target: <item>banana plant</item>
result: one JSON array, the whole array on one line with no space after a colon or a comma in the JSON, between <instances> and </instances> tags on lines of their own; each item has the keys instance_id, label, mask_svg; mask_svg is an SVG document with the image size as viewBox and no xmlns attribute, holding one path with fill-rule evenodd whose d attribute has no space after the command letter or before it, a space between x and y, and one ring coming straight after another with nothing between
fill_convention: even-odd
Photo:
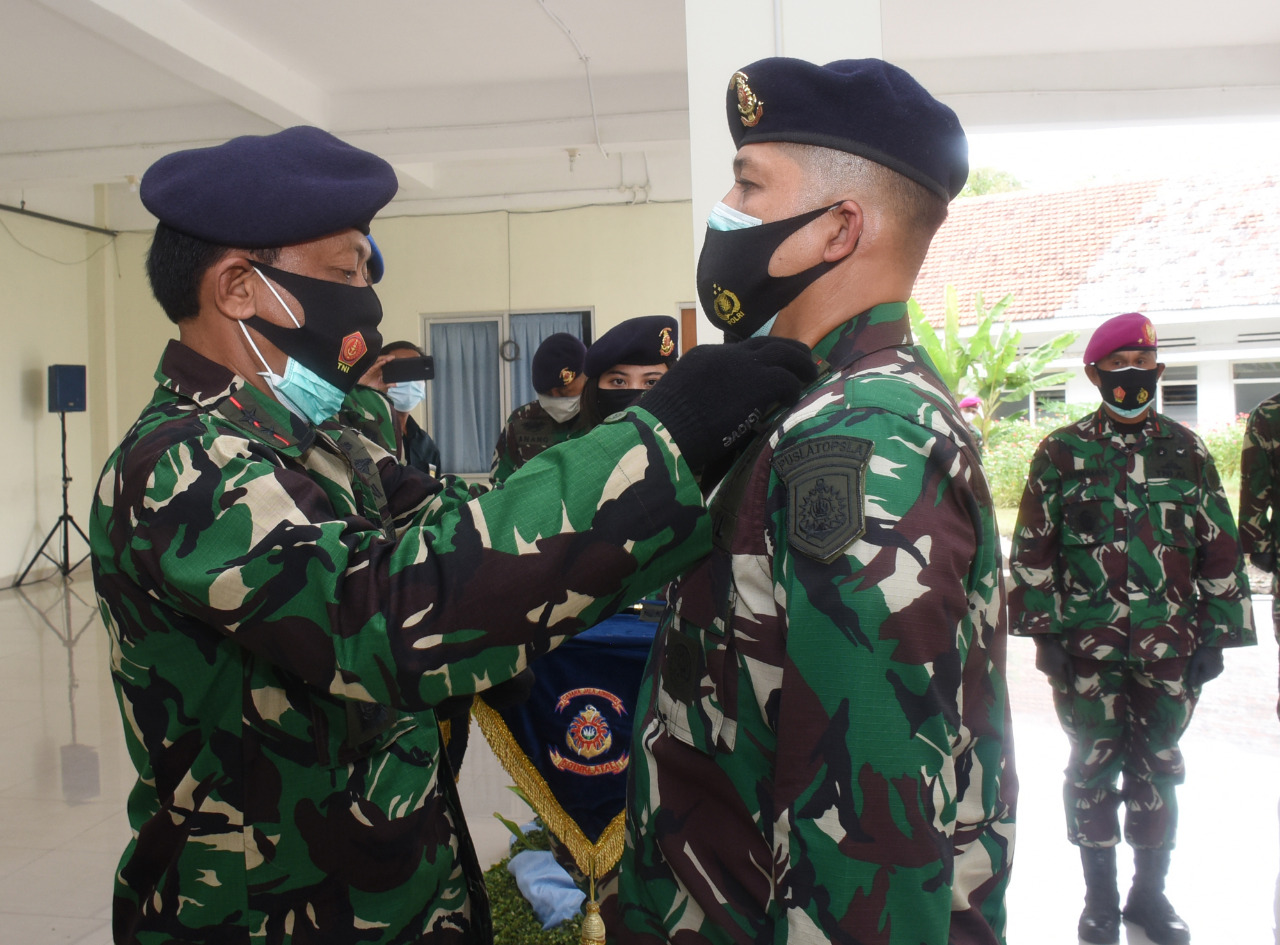
<instances>
[{"instance_id":1,"label":"banana plant","mask_svg":"<svg viewBox=\"0 0 1280 945\"><path fill-rule=\"evenodd\" d=\"M1076 339L1079 333L1072 331L1061 334L1024 355L1018 355L1023 333L1014 327L1008 310L1014 300L1011 292L987 308L982 292L976 293L974 303L976 319L972 332L961 334L958 297L954 286L946 286L945 311L940 335L915 299L909 300L908 309L914 335L957 400L970 394L978 396L982 404L981 413L974 423L983 441L987 441L995 421L995 411L1004 404L1023 400L1037 390L1065 383L1073 375L1069 372L1044 373Z\"/></svg>"}]
</instances>

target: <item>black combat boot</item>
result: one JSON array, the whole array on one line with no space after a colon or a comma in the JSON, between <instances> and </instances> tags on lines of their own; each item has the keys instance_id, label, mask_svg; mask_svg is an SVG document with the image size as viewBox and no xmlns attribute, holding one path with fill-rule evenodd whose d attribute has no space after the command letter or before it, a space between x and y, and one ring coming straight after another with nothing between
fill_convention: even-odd
<instances>
[{"instance_id":1,"label":"black combat boot","mask_svg":"<svg viewBox=\"0 0 1280 945\"><path fill-rule=\"evenodd\" d=\"M1150 940L1157 945L1188 945L1191 939L1189 927L1177 914L1163 892L1171 855L1170 849L1135 849L1135 876L1123 913L1124 919L1141 926Z\"/></svg>"},{"instance_id":2,"label":"black combat boot","mask_svg":"<svg viewBox=\"0 0 1280 945\"><path fill-rule=\"evenodd\" d=\"M1079 920L1078 933L1080 940L1095 945L1113 945L1119 941L1120 917L1119 895L1117 885L1116 850L1114 846L1106 848L1080 848L1081 857L1086 887L1085 906Z\"/></svg>"}]
</instances>

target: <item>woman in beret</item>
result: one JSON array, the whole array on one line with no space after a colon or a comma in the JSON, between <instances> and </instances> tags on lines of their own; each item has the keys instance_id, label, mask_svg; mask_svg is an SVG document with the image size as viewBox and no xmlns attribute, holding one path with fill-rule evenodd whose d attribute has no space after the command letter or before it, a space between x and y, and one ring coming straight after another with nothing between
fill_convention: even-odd
<instances>
[{"instance_id":1,"label":"woman in beret","mask_svg":"<svg viewBox=\"0 0 1280 945\"><path fill-rule=\"evenodd\" d=\"M632 405L665 374L678 357L678 323L671 316L653 315L629 319L610 329L588 348L584 366L588 380L582 396L582 411L588 426L595 427L607 417Z\"/></svg>"}]
</instances>

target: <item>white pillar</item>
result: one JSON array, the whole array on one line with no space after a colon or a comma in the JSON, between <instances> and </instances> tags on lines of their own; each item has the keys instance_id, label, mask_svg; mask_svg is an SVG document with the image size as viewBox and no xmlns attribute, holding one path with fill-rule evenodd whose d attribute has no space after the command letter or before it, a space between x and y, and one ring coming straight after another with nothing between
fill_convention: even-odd
<instances>
[{"instance_id":1,"label":"white pillar","mask_svg":"<svg viewBox=\"0 0 1280 945\"><path fill-rule=\"evenodd\" d=\"M1235 395L1231 361L1223 358L1199 361L1197 373L1197 427L1202 429L1230 423L1235 417Z\"/></svg>"},{"instance_id":2,"label":"white pillar","mask_svg":"<svg viewBox=\"0 0 1280 945\"><path fill-rule=\"evenodd\" d=\"M692 219L695 261L701 250L707 217L712 206L731 188L734 149L725 118L725 95L731 75L743 65L768 56L784 55L822 63L838 59L882 56L880 0L843 0L838 4L816 4L809 0L686 0L686 24L692 188ZM720 335L704 317L698 320L698 342L719 342Z\"/></svg>"}]
</instances>

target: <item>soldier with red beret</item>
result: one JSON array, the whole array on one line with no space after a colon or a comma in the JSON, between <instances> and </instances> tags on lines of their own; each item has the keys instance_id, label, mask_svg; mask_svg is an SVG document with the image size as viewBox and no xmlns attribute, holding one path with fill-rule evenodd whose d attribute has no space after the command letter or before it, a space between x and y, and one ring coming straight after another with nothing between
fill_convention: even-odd
<instances>
[{"instance_id":1,"label":"soldier with red beret","mask_svg":"<svg viewBox=\"0 0 1280 945\"><path fill-rule=\"evenodd\" d=\"M1189 942L1191 933L1162 892L1178 826L1175 787L1186 775L1178 743L1190 720L1203 684L1223 672L1223 648L1255 643L1249 592L1234 521L1211 456L1196 433L1154 410L1161 372L1154 326L1142 313L1127 313L1108 320L1095 331L1084 353L1087 377L1099 388L1103 403L1096 412L1047 436L1033 459L1013 541L1011 564L1015 586L1009 602L1011 632L1035 638L1038 667L1049 677L1058 714L1072 746L1064 790L1069 841L1080 847L1087 893L1077 932L1089 943L1117 943L1121 918L1115 849L1121 838L1118 808L1125 806L1124 838L1134 849L1136 870L1123 915L1159 945Z\"/></svg>"}]
</instances>

